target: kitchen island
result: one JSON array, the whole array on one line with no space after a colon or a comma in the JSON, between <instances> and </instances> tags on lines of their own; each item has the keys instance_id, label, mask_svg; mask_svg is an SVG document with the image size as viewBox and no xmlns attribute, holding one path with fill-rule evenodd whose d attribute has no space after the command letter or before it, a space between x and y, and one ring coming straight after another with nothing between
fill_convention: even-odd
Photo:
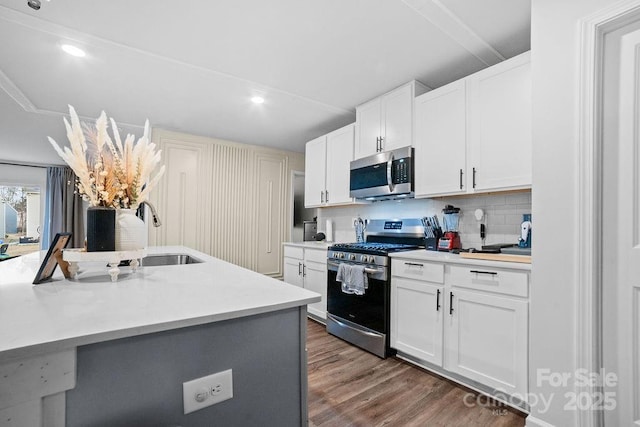
<instances>
[{"instance_id":1,"label":"kitchen island","mask_svg":"<svg viewBox=\"0 0 640 427\"><path fill-rule=\"evenodd\" d=\"M112 283L104 265L82 265L76 280L65 280L58 269L51 282L35 286L31 285L41 261L42 254L34 254L3 262L0 266L0 426L153 425L302 425L306 423L306 305L320 300L317 294L267 277L184 247L150 247L148 253L176 253L187 254L204 262L194 264L141 267L134 273L123 267L118 282ZM187 415L183 413L183 382L232 369L234 398Z\"/></svg>"}]
</instances>

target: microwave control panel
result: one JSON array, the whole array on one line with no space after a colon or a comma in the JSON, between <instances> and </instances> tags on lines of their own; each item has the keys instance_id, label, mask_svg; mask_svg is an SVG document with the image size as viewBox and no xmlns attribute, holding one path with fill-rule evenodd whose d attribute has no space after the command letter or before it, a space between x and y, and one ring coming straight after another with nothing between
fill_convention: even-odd
<instances>
[{"instance_id":1,"label":"microwave control panel","mask_svg":"<svg viewBox=\"0 0 640 427\"><path fill-rule=\"evenodd\" d=\"M411 180L411 166L410 162L406 161L408 159L399 159L393 161L392 167L393 171L393 180L394 184L398 184L409 183Z\"/></svg>"}]
</instances>

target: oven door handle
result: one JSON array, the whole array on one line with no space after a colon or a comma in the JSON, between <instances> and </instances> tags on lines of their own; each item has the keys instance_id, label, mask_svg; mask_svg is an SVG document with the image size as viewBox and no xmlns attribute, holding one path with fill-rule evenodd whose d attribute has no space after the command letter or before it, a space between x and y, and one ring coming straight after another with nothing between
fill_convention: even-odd
<instances>
[{"instance_id":1,"label":"oven door handle","mask_svg":"<svg viewBox=\"0 0 640 427\"><path fill-rule=\"evenodd\" d=\"M374 274L383 273L386 271L383 269L376 269L367 267L363 270L368 274ZM331 266L338 267L342 263L337 263L333 261L328 261L328 265ZM354 265L355 264L347 263L346 264Z\"/></svg>"}]
</instances>

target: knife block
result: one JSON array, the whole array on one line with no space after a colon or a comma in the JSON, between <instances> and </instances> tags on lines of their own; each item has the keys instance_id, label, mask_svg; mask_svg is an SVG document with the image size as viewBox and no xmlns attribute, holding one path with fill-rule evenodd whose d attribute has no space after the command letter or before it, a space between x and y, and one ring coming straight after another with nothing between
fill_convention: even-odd
<instances>
[{"instance_id":1,"label":"knife block","mask_svg":"<svg viewBox=\"0 0 640 427\"><path fill-rule=\"evenodd\" d=\"M438 242L439 238L437 237L428 237L430 238L425 238L425 249L428 250L433 251L437 251L438 249Z\"/></svg>"}]
</instances>

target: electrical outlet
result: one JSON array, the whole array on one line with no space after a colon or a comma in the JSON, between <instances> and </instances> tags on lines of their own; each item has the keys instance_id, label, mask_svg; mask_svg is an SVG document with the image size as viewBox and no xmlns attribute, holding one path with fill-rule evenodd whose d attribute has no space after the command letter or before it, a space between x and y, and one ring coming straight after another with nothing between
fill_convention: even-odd
<instances>
[{"instance_id":1,"label":"electrical outlet","mask_svg":"<svg viewBox=\"0 0 640 427\"><path fill-rule=\"evenodd\" d=\"M232 398L233 392L232 369L220 372L183 383L183 393L184 415Z\"/></svg>"}]
</instances>

